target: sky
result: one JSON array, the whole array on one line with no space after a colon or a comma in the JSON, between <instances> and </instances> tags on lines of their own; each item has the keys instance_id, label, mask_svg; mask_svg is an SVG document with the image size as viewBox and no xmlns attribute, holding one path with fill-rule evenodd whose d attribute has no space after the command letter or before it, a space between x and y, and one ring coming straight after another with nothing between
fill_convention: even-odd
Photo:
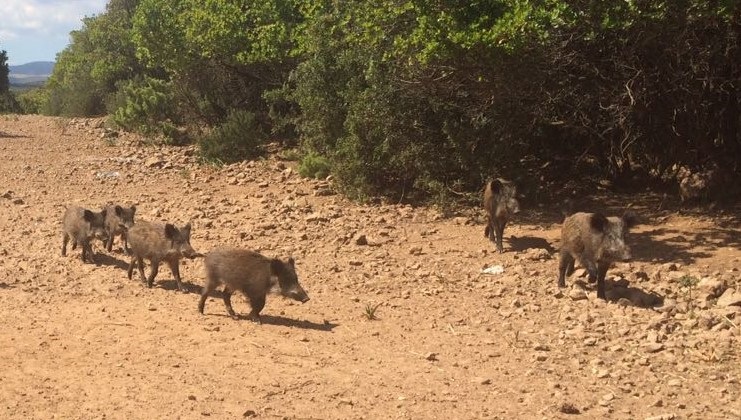
<instances>
[{"instance_id":1,"label":"sky","mask_svg":"<svg viewBox=\"0 0 741 420\"><path fill-rule=\"evenodd\" d=\"M9 65L19 65L34 61L55 61L56 54L62 51L69 43L69 33L82 27L82 17L100 14L105 11L106 0L0 0L0 49L7 52Z\"/></svg>"}]
</instances>

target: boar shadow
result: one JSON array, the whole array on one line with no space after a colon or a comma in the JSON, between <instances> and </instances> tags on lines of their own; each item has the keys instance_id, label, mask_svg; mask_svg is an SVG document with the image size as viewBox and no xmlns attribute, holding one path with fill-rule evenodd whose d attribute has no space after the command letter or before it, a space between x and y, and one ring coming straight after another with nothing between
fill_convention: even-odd
<instances>
[{"instance_id":1,"label":"boar shadow","mask_svg":"<svg viewBox=\"0 0 741 420\"><path fill-rule=\"evenodd\" d=\"M16 134L10 133L3 131L0 130L0 138L29 138L29 136L20 134Z\"/></svg>"},{"instance_id":2,"label":"boar shadow","mask_svg":"<svg viewBox=\"0 0 741 420\"><path fill-rule=\"evenodd\" d=\"M339 324L329 322L323 323L316 323L306 320L297 320L280 316L261 314L261 320L262 324L267 324L272 325L315 330L331 332L334 328L338 326ZM240 319L248 319L246 315L240 315Z\"/></svg>"},{"instance_id":3,"label":"boar shadow","mask_svg":"<svg viewBox=\"0 0 741 420\"><path fill-rule=\"evenodd\" d=\"M340 324L328 322L319 324L306 320L297 320L281 316L273 315L261 314L260 318L262 325L271 325L314 330L331 332L336 327ZM253 323L248 313L242 314L237 312L237 319L240 321L249 321L249 323ZM218 316L232 319L228 314L220 313L208 313L207 316ZM209 293L209 297L220 299L222 298L221 292L216 292Z\"/></svg>"},{"instance_id":4,"label":"boar shadow","mask_svg":"<svg viewBox=\"0 0 741 420\"><path fill-rule=\"evenodd\" d=\"M557 250L546 239L542 238L529 236L525 236L521 237L511 236L509 240L510 246L513 251L523 251L529 249L546 249L549 253L553 253Z\"/></svg>"},{"instance_id":5,"label":"boar shadow","mask_svg":"<svg viewBox=\"0 0 741 420\"><path fill-rule=\"evenodd\" d=\"M4 282L0 282L0 289L9 289L15 287L9 284Z\"/></svg>"},{"instance_id":6,"label":"boar shadow","mask_svg":"<svg viewBox=\"0 0 741 420\"><path fill-rule=\"evenodd\" d=\"M127 270L129 264L124 261L107 254L100 253L96 256L97 264L95 265L100 265L113 266L120 269Z\"/></svg>"},{"instance_id":7,"label":"boar shadow","mask_svg":"<svg viewBox=\"0 0 741 420\"><path fill-rule=\"evenodd\" d=\"M664 301L664 296L654 292L647 292L640 288L627 285L620 284L612 279L605 279L606 296L606 300L610 302L617 303L622 299L626 299L631 302L631 306L647 309L657 307L662 305ZM573 283L586 290L596 290L596 284L589 284L583 279L577 279Z\"/></svg>"},{"instance_id":8,"label":"boar shadow","mask_svg":"<svg viewBox=\"0 0 741 420\"><path fill-rule=\"evenodd\" d=\"M173 280L167 280L155 282L155 286L159 287L166 290L173 290L178 291L178 286L176 280L172 279ZM202 286L194 284L188 281L182 280L181 282L183 287L187 293L196 293L201 294Z\"/></svg>"}]
</instances>

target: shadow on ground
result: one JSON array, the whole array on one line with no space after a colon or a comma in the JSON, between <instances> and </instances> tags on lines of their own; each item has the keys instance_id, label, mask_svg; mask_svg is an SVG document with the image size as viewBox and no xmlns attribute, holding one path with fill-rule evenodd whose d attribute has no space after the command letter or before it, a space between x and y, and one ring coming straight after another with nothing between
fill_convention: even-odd
<instances>
[{"instance_id":1,"label":"shadow on ground","mask_svg":"<svg viewBox=\"0 0 741 420\"><path fill-rule=\"evenodd\" d=\"M28 136L24 135L13 134L2 131L0 131L0 138L28 138Z\"/></svg>"},{"instance_id":2,"label":"shadow on ground","mask_svg":"<svg viewBox=\"0 0 741 420\"><path fill-rule=\"evenodd\" d=\"M654 292L649 292L637 287L628 286L623 279L617 282L610 279L605 279L605 291L606 299L611 302L629 304L632 306L643 308L651 308L663 305L664 297ZM593 290L596 294L596 283L588 283L583 279L577 279L573 283L586 290Z\"/></svg>"},{"instance_id":3,"label":"shadow on ground","mask_svg":"<svg viewBox=\"0 0 741 420\"><path fill-rule=\"evenodd\" d=\"M523 251L529 249L544 249L551 253L555 252L556 250L550 242L544 238L528 236L518 237L512 235L509 239L510 248L514 251Z\"/></svg>"},{"instance_id":4,"label":"shadow on ground","mask_svg":"<svg viewBox=\"0 0 741 420\"><path fill-rule=\"evenodd\" d=\"M306 320L297 320L281 316L260 314L260 320L263 325L271 325L314 330L331 332L336 327L340 325L326 321L323 323L317 323ZM237 314L237 320L253 322L248 316L247 314ZM206 316L214 316L231 318L227 313L207 313Z\"/></svg>"},{"instance_id":5,"label":"shadow on ground","mask_svg":"<svg viewBox=\"0 0 741 420\"><path fill-rule=\"evenodd\" d=\"M722 247L741 248L741 235L736 228L713 227L700 232L685 232L671 228L658 226L649 230L631 233L628 240L631 246L635 260L663 263L668 262L680 262L685 265L694 263L698 258L709 258Z\"/></svg>"},{"instance_id":6,"label":"shadow on ground","mask_svg":"<svg viewBox=\"0 0 741 420\"><path fill-rule=\"evenodd\" d=\"M157 281L155 278L155 286L159 287L166 290L173 291L178 291L177 283L174 279L161 281ZM183 280L181 282L183 287L187 293L193 293L200 294L202 289L202 285L197 285L187 281ZM213 293L209 296L214 296L215 294Z\"/></svg>"},{"instance_id":7,"label":"shadow on ground","mask_svg":"<svg viewBox=\"0 0 741 420\"><path fill-rule=\"evenodd\" d=\"M114 257L108 254L96 254L96 260L98 265L102 265L111 266L119 268L123 270L128 270L129 264L123 260Z\"/></svg>"}]
</instances>

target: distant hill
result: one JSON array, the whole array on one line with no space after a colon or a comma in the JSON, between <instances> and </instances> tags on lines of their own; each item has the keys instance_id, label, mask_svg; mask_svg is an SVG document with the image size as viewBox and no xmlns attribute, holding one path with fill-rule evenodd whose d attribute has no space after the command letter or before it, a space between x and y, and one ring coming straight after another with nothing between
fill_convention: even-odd
<instances>
[{"instance_id":1,"label":"distant hill","mask_svg":"<svg viewBox=\"0 0 741 420\"><path fill-rule=\"evenodd\" d=\"M37 61L15 66L9 66L9 81L11 86L38 85L44 83L49 78L52 73L55 63L47 61Z\"/></svg>"}]
</instances>

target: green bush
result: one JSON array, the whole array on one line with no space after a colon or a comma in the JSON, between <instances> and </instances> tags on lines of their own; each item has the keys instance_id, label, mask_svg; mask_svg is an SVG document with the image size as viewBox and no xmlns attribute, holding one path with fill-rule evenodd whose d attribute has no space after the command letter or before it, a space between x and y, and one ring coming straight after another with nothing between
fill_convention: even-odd
<instances>
[{"instance_id":1,"label":"green bush","mask_svg":"<svg viewBox=\"0 0 741 420\"><path fill-rule=\"evenodd\" d=\"M24 91L17 94L17 100L20 106L21 110L24 114L40 114L48 99L48 93L42 88L36 88Z\"/></svg>"},{"instance_id":2,"label":"green bush","mask_svg":"<svg viewBox=\"0 0 741 420\"><path fill-rule=\"evenodd\" d=\"M177 140L177 132L176 128L177 120L176 108L171 86L169 82L149 77L137 80L130 80L120 84L117 94L114 100L112 120L117 125L127 130L137 132L149 136L162 136L167 143Z\"/></svg>"},{"instance_id":3,"label":"green bush","mask_svg":"<svg viewBox=\"0 0 741 420\"><path fill-rule=\"evenodd\" d=\"M233 110L227 117L225 121L216 127L208 134L200 138L198 142L202 158L209 162L231 163L258 157L264 153L264 147L267 137L256 119L254 114L248 111L240 110Z\"/></svg>"},{"instance_id":4,"label":"green bush","mask_svg":"<svg viewBox=\"0 0 741 420\"><path fill-rule=\"evenodd\" d=\"M310 152L302 158L298 168L298 172L302 177L319 179L326 178L330 173L331 164L329 160L323 156Z\"/></svg>"}]
</instances>

